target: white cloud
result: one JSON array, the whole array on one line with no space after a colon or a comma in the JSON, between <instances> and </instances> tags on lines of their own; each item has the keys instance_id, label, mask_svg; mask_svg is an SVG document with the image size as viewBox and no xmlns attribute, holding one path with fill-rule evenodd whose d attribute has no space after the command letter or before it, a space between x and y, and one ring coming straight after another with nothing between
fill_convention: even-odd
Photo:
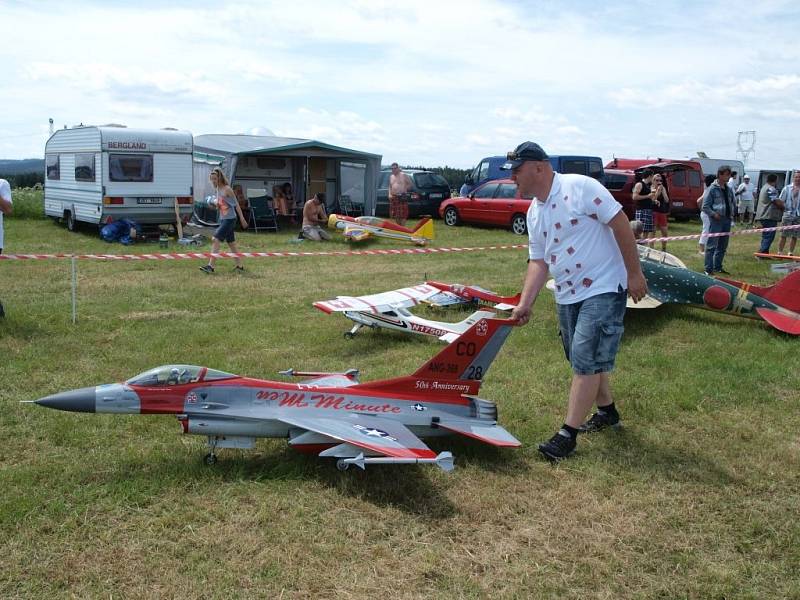
<instances>
[{"instance_id":1,"label":"white cloud","mask_svg":"<svg viewBox=\"0 0 800 600\"><path fill-rule=\"evenodd\" d=\"M23 2L4 6L4 40L0 55L5 81L2 109L16 123L0 141L0 157L41 155L43 144L38 138L10 138L35 131L51 115L59 123L119 121L134 126L176 126L199 133L257 131L261 123L283 136L307 137L387 155L406 163L472 165L484 155L502 153L525 139L536 139L552 152L576 151L604 155L684 155L699 143L734 148L737 130L759 128L759 140L781 135L786 126L800 118L800 72L796 64L795 32L800 24L793 2L773 0L753 5L737 0L675 5L648 4L658 19L641 19L641 8L614 2L604 4L524 3L500 0L410 0L400 3L377 0L308 1L289 3L198 1L190 6L128 5L79 0L42 9ZM703 27L721 14L747 16L725 26L731 35L709 35ZM747 43L735 32L737 22L747 27ZM695 34L687 34L686 23L700 23Z\"/></svg>"}]
</instances>

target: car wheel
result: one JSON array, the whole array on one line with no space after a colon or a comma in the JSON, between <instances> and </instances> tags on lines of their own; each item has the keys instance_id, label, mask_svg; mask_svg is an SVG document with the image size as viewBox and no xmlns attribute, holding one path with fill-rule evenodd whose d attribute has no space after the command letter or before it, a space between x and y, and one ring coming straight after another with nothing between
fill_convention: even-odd
<instances>
[{"instance_id":1,"label":"car wheel","mask_svg":"<svg viewBox=\"0 0 800 600\"><path fill-rule=\"evenodd\" d=\"M526 216L521 214L516 214L512 219L511 227L514 234L521 235L525 235L527 232L527 225Z\"/></svg>"},{"instance_id":2,"label":"car wheel","mask_svg":"<svg viewBox=\"0 0 800 600\"><path fill-rule=\"evenodd\" d=\"M451 226L457 226L460 221L456 208L450 206L445 210L444 215L444 221L446 225Z\"/></svg>"}]
</instances>

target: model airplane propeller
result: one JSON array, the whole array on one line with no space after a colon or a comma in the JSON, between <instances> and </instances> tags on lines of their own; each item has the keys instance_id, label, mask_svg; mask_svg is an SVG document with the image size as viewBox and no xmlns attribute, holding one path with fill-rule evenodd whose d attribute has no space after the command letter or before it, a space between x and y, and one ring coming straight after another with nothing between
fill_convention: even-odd
<instances>
[{"instance_id":1,"label":"model airplane propeller","mask_svg":"<svg viewBox=\"0 0 800 600\"><path fill-rule=\"evenodd\" d=\"M295 449L337 459L337 467L343 471L353 464L363 469L367 464L384 463L396 464L419 463L435 464L447 472L454 468L451 452L434 453L420 438L459 434L499 447L516 447L522 444L498 423L496 403L477 397L481 382L516 321L486 318L478 321L464 334L409 376L359 384L356 370L339 373L307 373L290 370L284 374L310 378L296 384L243 377L203 367L184 365L169 365L152 369L121 383L88 387L51 395L32 402L45 407L74 412L135 414L176 414L184 433L206 435L210 449L204 460L209 464L216 463L216 448L252 448L256 438L282 437Z\"/></svg>"},{"instance_id":2,"label":"model airplane propeller","mask_svg":"<svg viewBox=\"0 0 800 600\"><path fill-rule=\"evenodd\" d=\"M357 242L367 239L372 236L411 242L417 245L424 246L434 238L433 221L427 217L420 220L415 228L411 229L397 224L392 221L370 216L352 217L335 214L331 214L328 223L329 228L340 230L348 241Z\"/></svg>"},{"instance_id":3,"label":"model airplane propeller","mask_svg":"<svg viewBox=\"0 0 800 600\"><path fill-rule=\"evenodd\" d=\"M452 342L465 332L470 326L480 319L495 316L495 310L508 311L514 308L519 300L519 296L505 297L479 287L430 281L423 284L376 294L355 297L339 296L333 300L315 302L313 306L326 313L341 312L356 324L345 334L345 338L350 339L364 326L434 336L443 341ZM425 319L411 313L408 309L422 303L440 307L459 305L473 305L477 307L481 303L493 304L492 311L478 310L461 322L453 323Z\"/></svg>"}]
</instances>

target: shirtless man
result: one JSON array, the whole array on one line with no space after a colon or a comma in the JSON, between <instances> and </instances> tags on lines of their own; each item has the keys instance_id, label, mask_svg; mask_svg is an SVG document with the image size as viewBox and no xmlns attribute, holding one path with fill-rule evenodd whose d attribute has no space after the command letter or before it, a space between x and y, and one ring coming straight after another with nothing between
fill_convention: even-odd
<instances>
[{"instance_id":1,"label":"shirtless man","mask_svg":"<svg viewBox=\"0 0 800 600\"><path fill-rule=\"evenodd\" d=\"M330 234L320 227L328 222L324 206L325 198L325 193L316 193L313 197L305 202L303 209L303 214L302 233L304 238L315 241L331 240Z\"/></svg>"},{"instance_id":2,"label":"shirtless man","mask_svg":"<svg viewBox=\"0 0 800 600\"><path fill-rule=\"evenodd\" d=\"M411 191L413 184L411 178L400 169L397 162L391 164L391 173L389 179L389 200L390 218L392 218L400 225L405 225L408 215L408 198L406 195Z\"/></svg>"}]
</instances>

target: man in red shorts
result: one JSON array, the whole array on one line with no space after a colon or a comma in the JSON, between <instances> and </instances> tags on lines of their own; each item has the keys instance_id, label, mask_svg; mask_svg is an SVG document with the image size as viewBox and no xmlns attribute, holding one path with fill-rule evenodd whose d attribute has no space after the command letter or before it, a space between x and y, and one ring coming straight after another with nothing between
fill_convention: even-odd
<instances>
[{"instance_id":1,"label":"man in red shorts","mask_svg":"<svg viewBox=\"0 0 800 600\"><path fill-rule=\"evenodd\" d=\"M389 206L390 218L394 219L399 225L405 225L408 215L408 195L414 185L411 178L400 169L397 162L391 164L391 173L389 179Z\"/></svg>"}]
</instances>

